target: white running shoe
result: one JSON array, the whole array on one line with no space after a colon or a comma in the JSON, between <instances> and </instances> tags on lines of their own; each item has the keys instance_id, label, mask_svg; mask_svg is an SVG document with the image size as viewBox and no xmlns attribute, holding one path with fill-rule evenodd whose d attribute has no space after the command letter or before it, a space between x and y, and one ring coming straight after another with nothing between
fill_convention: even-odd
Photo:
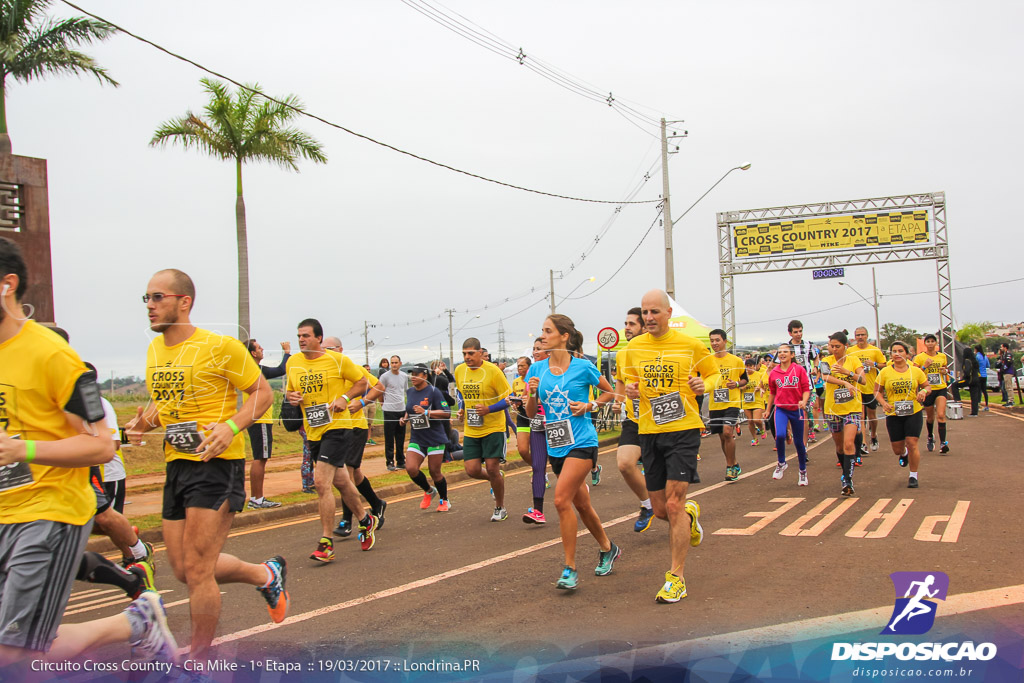
<instances>
[{"instance_id":1,"label":"white running shoe","mask_svg":"<svg viewBox=\"0 0 1024 683\"><path fill-rule=\"evenodd\" d=\"M784 472L788 467L788 463L784 463L778 464L772 476L773 480L780 480L783 478Z\"/></svg>"},{"instance_id":2,"label":"white running shoe","mask_svg":"<svg viewBox=\"0 0 1024 683\"><path fill-rule=\"evenodd\" d=\"M806 471L800 471L799 474L798 486L808 486L809 483Z\"/></svg>"}]
</instances>

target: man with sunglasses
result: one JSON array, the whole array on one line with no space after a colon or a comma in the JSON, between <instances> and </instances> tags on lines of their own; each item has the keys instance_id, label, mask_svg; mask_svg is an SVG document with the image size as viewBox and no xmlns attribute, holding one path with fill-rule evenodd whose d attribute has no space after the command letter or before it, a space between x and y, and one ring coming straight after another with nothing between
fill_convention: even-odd
<instances>
[{"instance_id":1,"label":"man with sunglasses","mask_svg":"<svg viewBox=\"0 0 1024 683\"><path fill-rule=\"evenodd\" d=\"M159 270L150 280L144 297L151 331L158 333L147 351L146 383L152 402L125 426L131 442L139 444L145 433L159 428L163 434L167 474L164 488L162 530L170 563L176 577L188 586L191 617L191 659L206 660L216 630L221 607L220 583L245 583L255 586L266 600L271 618L276 624L286 617L289 597L285 588L286 564L280 555L256 565L221 552L235 514L245 507L245 455L243 431L268 410L274 396L254 359L238 340L196 327L189 320L196 293L191 277L178 269ZM242 409L236 412L236 391L248 394Z\"/></svg>"}]
</instances>

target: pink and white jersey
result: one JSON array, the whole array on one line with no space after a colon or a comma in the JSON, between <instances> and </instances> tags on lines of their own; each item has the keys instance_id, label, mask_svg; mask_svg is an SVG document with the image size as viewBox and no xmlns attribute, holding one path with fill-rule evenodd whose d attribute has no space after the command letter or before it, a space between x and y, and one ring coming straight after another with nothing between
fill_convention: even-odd
<instances>
[{"instance_id":1,"label":"pink and white jersey","mask_svg":"<svg viewBox=\"0 0 1024 683\"><path fill-rule=\"evenodd\" d=\"M773 395L774 406L788 410L797 410L804 393L810 391L809 377L806 370L795 363L791 363L788 371L783 371L780 365L772 369L768 378L769 389Z\"/></svg>"}]
</instances>

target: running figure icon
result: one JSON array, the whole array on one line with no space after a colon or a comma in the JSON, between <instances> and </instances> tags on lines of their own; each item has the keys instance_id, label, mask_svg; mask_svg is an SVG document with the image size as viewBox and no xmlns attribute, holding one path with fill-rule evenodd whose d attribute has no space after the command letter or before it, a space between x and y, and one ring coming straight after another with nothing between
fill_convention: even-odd
<instances>
[{"instance_id":1,"label":"running figure icon","mask_svg":"<svg viewBox=\"0 0 1024 683\"><path fill-rule=\"evenodd\" d=\"M933 591L929 589L936 583L934 574L929 574L924 580L911 582L904 596L909 599L903 610L887 627L888 631L896 632L895 624L905 617L908 621L916 616L932 613L934 609L934 603L925 604L924 599L933 598L941 591L937 588ZM911 593L915 591L916 586L916 594L911 598Z\"/></svg>"}]
</instances>

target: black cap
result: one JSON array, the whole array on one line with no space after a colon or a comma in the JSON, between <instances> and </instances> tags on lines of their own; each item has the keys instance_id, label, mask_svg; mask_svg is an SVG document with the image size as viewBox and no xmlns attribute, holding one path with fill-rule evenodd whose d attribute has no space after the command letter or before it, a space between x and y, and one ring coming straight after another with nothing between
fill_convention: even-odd
<instances>
[{"instance_id":1,"label":"black cap","mask_svg":"<svg viewBox=\"0 0 1024 683\"><path fill-rule=\"evenodd\" d=\"M426 365L419 363L417 364L402 366L401 370L408 374L417 373L417 372L429 375L429 371Z\"/></svg>"}]
</instances>

